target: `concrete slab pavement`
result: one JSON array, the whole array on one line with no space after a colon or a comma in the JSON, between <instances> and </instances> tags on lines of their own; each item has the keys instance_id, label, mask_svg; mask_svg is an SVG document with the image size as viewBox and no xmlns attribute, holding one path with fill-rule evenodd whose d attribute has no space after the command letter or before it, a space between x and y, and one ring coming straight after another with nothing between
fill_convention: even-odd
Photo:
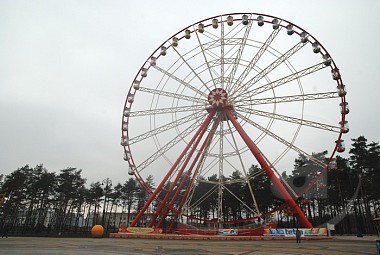
<instances>
[{"instance_id":1,"label":"concrete slab pavement","mask_svg":"<svg viewBox=\"0 0 380 255\"><path fill-rule=\"evenodd\" d=\"M350 255L371 255L376 254L375 242L374 241L375 237L335 237L329 240L306 240L299 244L292 240L272 241L203 241L179 240L128 239L102 238L59 238L37 237L11 237L0 239L0 254L9 255L51 255L62 254L69 255L74 254L83 255L92 254L96 255L101 254L114 255L127 254L125 255L168 254L175 255L190 254L194 255L201 254L230 255L257 254L302 254L337 255L341 254Z\"/></svg>"}]
</instances>

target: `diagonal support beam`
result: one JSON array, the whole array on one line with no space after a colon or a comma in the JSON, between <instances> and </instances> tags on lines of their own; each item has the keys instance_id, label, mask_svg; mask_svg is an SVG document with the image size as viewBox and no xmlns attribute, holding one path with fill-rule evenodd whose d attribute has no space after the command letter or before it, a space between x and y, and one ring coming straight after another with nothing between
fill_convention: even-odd
<instances>
[{"instance_id":1,"label":"diagonal support beam","mask_svg":"<svg viewBox=\"0 0 380 255\"><path fill-rule=\"evenodd\" d=\"M200 157L205 155L205 149L208 148L215 133L216 127L218 126L219 122L215 120L211 129L203 143L200 148L193 161L181 182L177 188L177 189L172 199L169 204L169 208L173 207L173 206L181 191L193 171L194 168L196 169L194 173L193 177L188 185L188 187L186 187L185 196L183 196L177 210L181 211L183 205L188 194L188 192L194 181L194 179L199 170L198 167L195 168L195 165L200 163L203 161L203 157ZM160 227L165 219L167 215L164 215L161 219L157 226ZM169 226L172 228L173 226L174 225ZM178 214L176 214L177 218ZM173 221L172 224L174 223ZM169 231L170 233L170 228Z\"/></svg>"},{"instance_id":2,"label":"diagonal support beam","mask_svg":"<svg viewBox=\"0 0 380 255\"><path fill-rule=\"evenodd\" d=\"M186 188L185 193L178 207L177 211L182 211L182 208L186 201L186 200L189 196L190 191L194 184L195 180L197 177L200 170L203 165L205 158L211 144L212 140L214 136L219 123L218 121L214 121L213 125L204 143L201 148L198 152L197 156L187 174L189 174L186 176L190 176L191 172L194 167L197 161L197 165L188 185ZM171 230L174 226L174 220L169 227L169 233ZM183 185L184 185L186 180L184 178L182 186ZM177 212L176 216L177 218L179 214ZM201 158L198 160L199 156Z\"/></svg>"},{"instance_id":3,"label":"diagonal support beam","mask_svg":"<svg viewBox=\"0 0 380 255\"><path fill-rule=\"evenodd\" d=\"M177 173L177 175L170 187L161 203L157 209L155 214L153 216L151 221L149 225L149 227L153 227L154 224L159 214L163 214L162 215L161 219L157 225L157 227L161 227L167 214L168 210L167 208L164 208L168 200L172 194L172 193L174 189L178 184L180 178L181 178L184 171L188 164L198 145L206 131L208 126L209 122L203 128L203 130L199 133L197 138L195 142L193 143L189 153L186 156L186 158L183 163L180 169ZM175 200L177 198L176 195L171 199ZM165 213L162 213L163 209L164 209ZM168 205L171 207L172 205L173 204ZM177 188L178 192L179 188Z\"/></svg>"},{"instance_id":4,"label":"diagonal support beam","mask_svg":"<svg viewBox=\"0 0 380 255\"><path fill-rule=\"evenodd\" d=\"M173 173L184 156L194 142L197 137L203 129L207 126L208 126L214 115L214 111L210 111L209 115L207 117L195 134L189 142L186 147L173 165L163 179L159 185L155 190L150 196L147 201L134 220L131 224L132 225L129 226L134 227L143 215L154 199L155 199L159 192L161 192L166 182L170 177Z\"/></svg>"},{"instance_id":5,"label":"diagonal support beam","mask_svg":"<svg viewBox=\"0 0 380 255\"><path fill-rule=\"evenodd\" d=\"M275 187L282 195L285 201L291 209L294 214L300 223L302 227L307 228L311 228L313 227L303 212L298 206L286 189L280 181L275 175L273 171L268 164L256 146L236 120L230 110L226 108L224 109L228 118L232 123L254 156L257 160L261 167L266 173L269 178Z\"/></svg>"}]
</instances>

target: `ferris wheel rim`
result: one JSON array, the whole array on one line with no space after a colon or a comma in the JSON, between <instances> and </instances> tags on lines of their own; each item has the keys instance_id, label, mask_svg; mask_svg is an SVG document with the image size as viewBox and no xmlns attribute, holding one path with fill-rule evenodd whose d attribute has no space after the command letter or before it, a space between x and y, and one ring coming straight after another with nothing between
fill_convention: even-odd
<instances>
[{"instance_id":1,"label":"ferris wheel rim","mask_svg":"<svg viewBox=\"0 0 380 255\"><path fill-rule=\"evenodd\" d=\"M136 80L140 82L145 78L140 76L144 71L148 71L151 67L150 62L153 57L158 53L163 46L168 46L167 49L174 46L170 42L171 39L178 36L178 40L179 42L186 37L184 36L179 36L183 32L190 28L194 28L197 24L219 18L219 23L226 22L226 20L222 20L222 17L225 17L233 15L251 15L262 16L280 20L286 24L279 26L284 27L287 25L291 25L297 28L302 31L306 32L308 36L318 43L321 48L321 55L325 54L331 57L331 70L338 70L332 57L327 51L322 44L321 44L309 33L305 30L294 24L286 20L273 16L264 14L254 13L230 13L216 16L202 20L191 25L181 30L169 38L156 49L148 58L141 67L136 75L130 88L128 92L128 96L133 90L133 85ZM328 162L326 165L327 167L332 160L338 148L338 142L332 152ZM132 154L128 162L131 167L136 167ZM130 110L132 103L128 104L128 97L124 104L123 110L129 107ZM129 138L128 134L128 130L126 131L122 129L122 138ZM337 81L338 86L344 86L341 75ZM138 179L144 181L140 175L139 171L135 171L134 173ZM129 116L125 119L124 114L122 118L122 123L129 123ZM342 113L340 122L345 123L345 117L346 113ZM131 151L128 145L124 145L124 153ZM346 103L345 95L340 97L342 105ZM337 140L340 141L344 131L340 131ZM145 186L148 192L153 192L149 187ZM257 21L257 19L250 19L250 22ZM234 21L241 21L241 19L234 19ZM191 33L197 32L195 29ZM158 55L157 59L162 56ZM269 23L269 20L264 22ZM296 34L300 32L295 31ZM212 26L211 24L206 26ZM137 92L136 90L134 94Z\"/></svg>"}]
</instances>

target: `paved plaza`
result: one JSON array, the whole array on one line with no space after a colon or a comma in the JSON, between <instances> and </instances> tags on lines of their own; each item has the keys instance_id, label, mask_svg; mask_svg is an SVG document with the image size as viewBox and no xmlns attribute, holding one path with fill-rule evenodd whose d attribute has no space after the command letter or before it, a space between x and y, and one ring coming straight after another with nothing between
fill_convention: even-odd
<instances>
[{"instance_id":1,"label":"paved plaza","mask_svg":"<svg viewBox=\"0 0 380 255\"><path fill-rule=\"evenodd\" d=\"M195 255L199 254L224 255L251 254L255 255L262 254L314 254L325 255L341 254L350 255L359 254L363 255L376 254L375 241L376 237L372 236L360 238L354 237L335 237L329 240L306 240L299 244L292 240L272 241L268 240L264 241L202 241L180 240L162 240L140 239L97 238L75 238L31 237L14 237L4 238L0 240L0 254L9 255L48 255L63 254L68 255L73 254L86 255L90 254L95 255L105 254L109 255L124 254L144 255L149 254L166 254L177 255L188 254Z\"/></svg>"}]
</instances>

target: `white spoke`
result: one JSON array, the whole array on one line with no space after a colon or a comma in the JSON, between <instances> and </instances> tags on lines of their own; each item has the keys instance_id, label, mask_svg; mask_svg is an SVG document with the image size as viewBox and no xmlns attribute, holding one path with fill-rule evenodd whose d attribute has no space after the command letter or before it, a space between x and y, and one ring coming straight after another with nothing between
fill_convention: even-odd
<instances>
[{"instance_id":1,"label":"white spoke","mask_svg":"<svg viewBox=\"0 0 380 255\"><path fill-rule=\"evenodd\" d=\"M219 149L219 164L218 162L219 169L219 173L218 178L219 176L218 193L218 209L217 216L219 221L221 221L223 218L223 181L224 176L223 171L223 158L224 160L223 153L223 133L224 135L223 128L223 123L224 122L220 121L219 128L220 126L220 130ZM221 120L221 117L219 114L219 120Z\"/></svg>"},{"instance_id":2,"label":"white spoke","mask_svg":"<svg viewBox=\"0 0 380 255\"><path fill-rule=\"evenodd\" d=\"M317 100L326 99L339 98L339 95L335 91L333 92L329 92L319 93L309 94L297 95L278 97L274 97L258 99L253 99L239 101L240 105L261 105L266 104L285 103L312 100ZM239 106L239 104L236 105Z\"/></svg>"},{"instance_id":3,"label":"white spoke","mask_svg":"<svg viewBox=\"0 0 380 255\"><path fill-rule=\"evenodd\" d=\"M251 120L240 114L238 114L239 117L243 119L248 123L263 132L264 132L269 135L273 138L285 145L290 149L294 150L295 151L301 155L303 155L317 164L323 167L327 167L325 163L320 161L311 155L305 152L301 149L296 146L292 143L289 142L277 135L272 132L271 132L260 125L256 123Z\"/></svg>"},{"instance_id":4,"label":"white spoke","mask_svg":"<svg viewBox=\"0 0 380 255\"><path fill-rule=\"evenodd\" d=\"M204 97L207 97L207 95L203 92L198 89L193 87L193 86L179 78L172 74L168 72L157 66L154 66L155 69L166 75L172 79L176 81L185 87L190 89L196 93Z\"/></svg>"},{"instance_id":5,"label":"white spoke","mask_svg":"<svg viewBox=\"0 0 380 255\"><path fill-rule=\"evenodd\" d=\"M273 31L266 41L258 51L254 57L250 62L243 72L240 76L235 84L235 88L237 88L241 86L244 80L245 80L249 73L254 67L263 55L269 46L275 38L280 31L281 30L281 26L279 29L273 30Z\"/></svg>"},{"instance_id":6,"label":"white spoke","mask_svg":"<svg viewBox=\"0 0 380 255\"><path fill-rule=\"evenodd\" d=\"M232 80L235 76L236 72L240 62L243 52L247 42L248 37L252 27L253 22L250 22L246 27L243 37L240 44L239 43L239 48L235 58L233 62L234 63L231 71L229 75L228 76L228 83L226 89L227 90L229 90L231 85Z\"/></svg>"},{"instance_id":7,"label":"white spoke","mask_svg":"<svg viewBox=\"0 0 380 255\"><path fill-rule=\"evenodd\" d=\"M140 91L145 92L152 94L169 97L171 98L184 100L192 102L201 103L203 103L203 105L206 101L206 99L199 98L195 97L186 96L186 95L169 92L161 90L152 89L144 87L140 87Z\"/></svg>"},{"instance_id":8,"label":"white spoke","mask_svg":"<svg viewBox=\"0 0 380 255\"><path fill-rule=\"evenodd\" d=\"M174 46L173 48L174 50L182 60L188 67L197 78L208 91L212 91L211 90L201 78L198 74L188 62L179 52Z\"/></svg>"},{"instance_id":9,"label":"white spoke","mask_svg":"<svg viewBox=\"0 0 380 255\"><path fill-rule=\"evenodd\" d=\"M220 48L221 52L220 53L220 67L221 87L222 88L224 89L224 82L225 84L224 77L224 64L225 52L224 46L225 48L224 41L224 24L225 23L221 22L221 30L220 43L221 47Z\"/></svg>"},{"instance_id":10,"label":"white spoke","mask_svg":"<svg viewBox=\"0 0 380 255\"><path fill-rule=\"evenodd\" d=\"M264 85L247 91L249 92L244 96L241 98L246 98L249 96L254 96L267 91L288 83L292 81L296 80L302 77L310 74L323 69L326 68L326 64L320 63L313 66L300 71L289 75L277 80ZM248 84L247 82L246 86L247 88L252 86L254 84ZM236 97L238 96L237 94Z\"/></svg>"},{"instance_id":11,"label":"white spoke","mask_svg":"<svg viewBox=\"0 0 380 255\"><path fill-rule=\"evenodd\" d=\"M247 90L254 84L260 80L271 72L277 67L291 56L301 49L305 44L304 44L300 42L281 56L271 64L264 69L254 77L248 81L243 84L232 93L232 95L240 94L242 91Z\"/></svg>"},{"instance_id":12,"label":"white spoke","mask_svg":"<svg viewBox=\"0 0 380 255\"><path fill-rule=\"evenodd\" d=\"M237 196L230 190L226 187L228 186L224 186L224 190L225 189L237 200L245 207L253 213L257 213L258 212L254 210L245 203Z\"/></svg>"},{"instance_id":13,"label":"white spoke","mask_svg":"<svg viewBox=\"0 0 380 255\"><path fill-rule=\"evenodd\" d=\"M179 134L169 142L163 146L157 151L152 155L150 156L144 161L139 165L138 164L137 168L140 172L144 170L144 169L170 149L179 142L185 137L195 130L196 130L197 126L195 125L191 125L193 126L190 126L185 130L181 133Z\"/></svg>"},{"instance_id":14,"label":"white spoke","mask_svg":"<svg viewBox=\"0 0 380 255\"><path fill-rule=\"evenodd\" d=\"M132 144L136 143L148 138L152 137L156 135L177 127L185 123L187 123L196 119L200 118L200 112L198 112L179 119L169 123L167 123L164 125L149 131L145 133L132 138L130 138L129 143Z\"/></svg>"},{"instance_id":15,"label":"white spoke","mask_svg":"<svg viewBox=\"0 0 380 255\"><path fill-rule=\"evenodd\" d=\"M268 118L270 118L300 125L309 126L309 127L321 129L333 132L340 132L341 127L339 126L334 126L309 120L292 117L269 112L251 109L240 106L241 107L237 107L240 109L244 112Z\"/></svg>"},{"instance_id":16,"label":"white spoke","mask_svg":"<svg viewBox=\"0 0 380 255\"><path fill-rule=\"evenodd\" d=\"M212 80L214 80L213 77L211 70L212 72L212 70L209 62L207 58L205 53L207 52L203 44L202 44L198 33L195 33L198 41L199 47L201 48L202 56L203 54L203 59L207 66L207 68L209 72L209 74ZM216 87L215 83L214 82L214 87Z\"/></svg>"},{"instance_id":17,"label":"white spoke","mask_svg":"<svg viewBox=\"0 0 380 255\"><path fill-rule=\"evenodd\" d=\"M168 108L156 109L137 111L132 111L129 113L129 117L134 117L151 116L159 114L174 113L183 112L196 111L200 111L204 109L204 105L193 105L191 106L174 107Z\"/></svg>"},{"instance_id":18,"label":"white spoke","mask_svg":"<svg viewBox=\"0 0 380 255\"><path fill-rule=\"evenodd\" d=\"M235 151L238 156L242 171L243 171L244 176L244 180L245 182L248 186L251 197L256 209L255 212L255 213L260 214L259 206L258 205L256 199L254 195L253 189L251 185L250 180L249 178L243 162L241 154L239 152L237 143L235 138L233 134L233 132L231 132L231 137L232 137L235 150ZM227 122L228 124L229 130L232 130L229 122Z\"/></svg>"}]
</instances>

